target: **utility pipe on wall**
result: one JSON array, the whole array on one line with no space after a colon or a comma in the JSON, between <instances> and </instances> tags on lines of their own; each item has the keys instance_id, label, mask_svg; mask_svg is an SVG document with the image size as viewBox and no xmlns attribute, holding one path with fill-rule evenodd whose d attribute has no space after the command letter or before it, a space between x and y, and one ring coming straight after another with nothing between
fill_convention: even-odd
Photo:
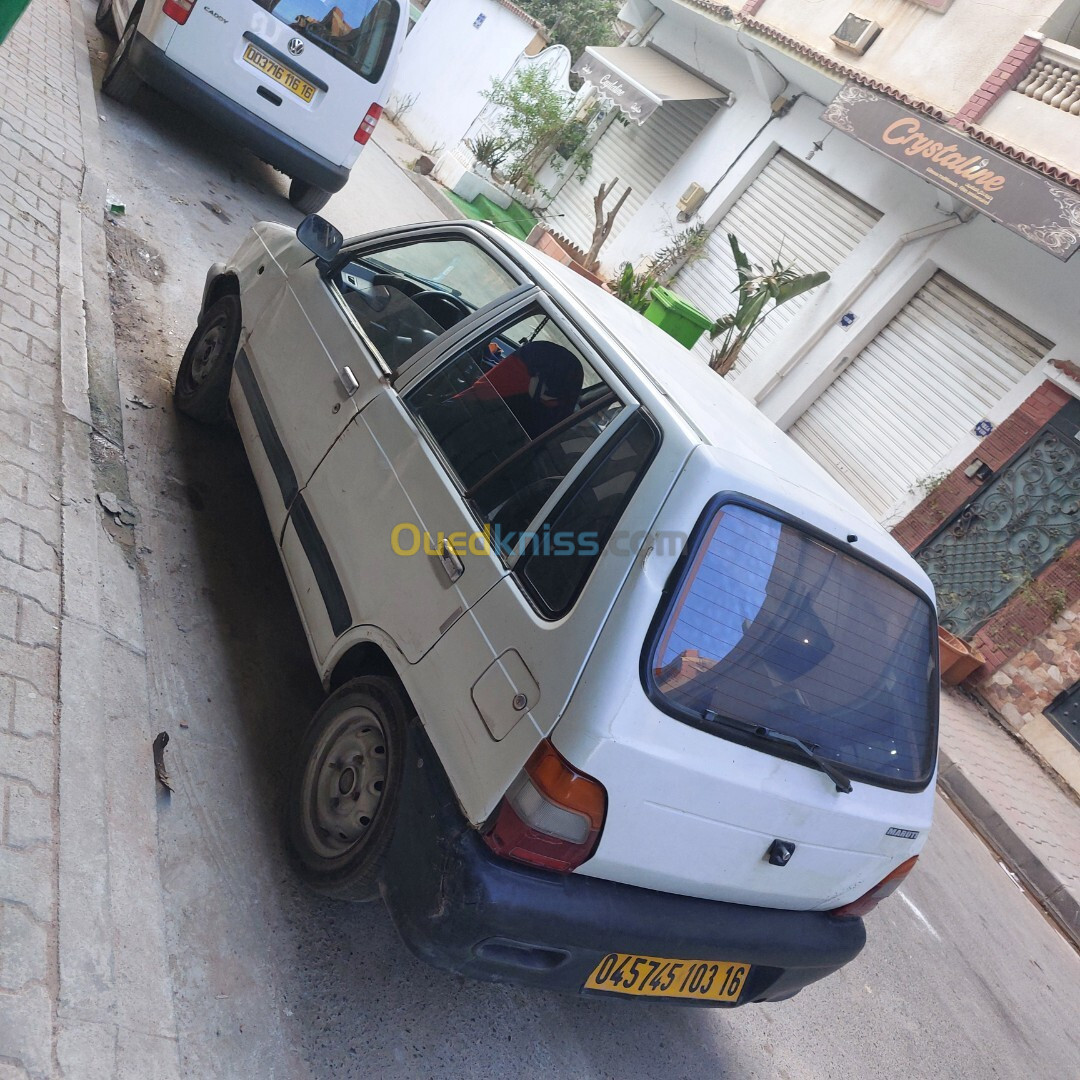
<instances>
[{"instance_id":1,"label":"utility pipe on wall","mask_svg":"<svg viewBox=\"0 0 1080 1080\"><path fill-rule=\"evenodd\" d=\"M772 392L783 378L815 347L825 335L856 302L905 246L917 240L946 231L973 219L975 211L951 211L946 219L900 234L861 280L844 298L827 320L823 321L800 348L796 350L784 365L754 398L754 404L759 404Z\"/></svg>"}]
</instances>

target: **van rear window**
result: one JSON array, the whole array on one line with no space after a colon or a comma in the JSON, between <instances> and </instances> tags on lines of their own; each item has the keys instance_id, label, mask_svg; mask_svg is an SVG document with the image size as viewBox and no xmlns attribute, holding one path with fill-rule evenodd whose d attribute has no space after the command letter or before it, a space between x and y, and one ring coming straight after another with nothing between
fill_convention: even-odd
<instances>
[{"instance_id":1,"label":"van rear window","mask_svg":"<svg viewBox=\"0 0 1080 1080\"><path fill-rule=\"evenodd\" d=\"M255 0L264 8L299 34L343 63L356 73L371 82L379 82L391 53L400 15L399 4L394 0Z\"/></svg>"},{"instance_id":2,"label":"van rear window","mask_svg":"<svg viewBox=\"0 0 1080 1080\"><path fill-rule=\"evenodd\" d=\"M932 773L937 719L934 696L936 644L933 614L926 599L879 570L798 527L751 507L729 502L719 507L701 533L648 654L649 692L665 711L768 752L785 752L773 742L755 741L752 729L758 726L798 738L849 774L888 786L924 786Z\"/></svg>"}]
</instances>

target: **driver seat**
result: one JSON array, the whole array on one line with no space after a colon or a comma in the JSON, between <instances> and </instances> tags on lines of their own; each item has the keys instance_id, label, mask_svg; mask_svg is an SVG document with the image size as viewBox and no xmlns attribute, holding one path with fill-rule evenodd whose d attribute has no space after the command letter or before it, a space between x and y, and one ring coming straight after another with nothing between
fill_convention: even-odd
<instances>
[{"instance_id":1,"label":"driver seat","mask_svg":"<svg viewBox=\"0 0 1080 1080\"><path fill-rule=\"evenodd\" d=\"M567 348L554 342L530 340L504 358L455 397L460 400L492 401L499 398L506 404L530 439L536 438L572 413L580 395L584 379L584 372L580 360Z\"/></svg>"}]
</instances>

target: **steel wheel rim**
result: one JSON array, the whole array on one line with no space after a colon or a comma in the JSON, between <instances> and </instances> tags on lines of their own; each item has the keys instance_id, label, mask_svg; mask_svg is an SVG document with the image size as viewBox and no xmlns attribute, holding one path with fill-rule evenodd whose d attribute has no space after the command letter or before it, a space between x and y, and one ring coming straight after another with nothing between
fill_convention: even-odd
<instances>
[{"instance_id":1,"label":"steel wheel rim","mask_svg":"<svg viewBox=\"0 0 1080 1080\"><path fill-rule=\"evenodd\" d=\"M304 809L303 828L312 850L322 859L337 860L360 846L371 833L384 797L389 761L384 727L379 717L369 708L357 706L344 711L320 734L305 767L301 796Z\"/></svg>"},{"instance_id":2,"label":"steel wheel rim","mask_svg":"<svg viewBox=\"0 0 1080 1080\"><path fill-rule=\"evenodd\" d=\"M195 345L193 350L190 374L191 381L194 386L202 385L218 365L226 336L226 315L220 315L205 330Z\"/></svg>"}]
</instances>

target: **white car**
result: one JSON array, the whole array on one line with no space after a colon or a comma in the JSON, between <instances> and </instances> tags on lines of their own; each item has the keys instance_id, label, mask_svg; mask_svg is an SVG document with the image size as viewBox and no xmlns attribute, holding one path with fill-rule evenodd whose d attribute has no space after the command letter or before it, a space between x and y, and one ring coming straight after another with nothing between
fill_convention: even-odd
<instances>
[{"instance_id":1,"label":"white car","mask_svg":"<svg viewBox=\"0 0 1080 1080\"><path fill-rule=\"evenodd\" d=\"M381 894L404 941L425 960L463 975L587 993L642 996L721 1006L785 999L856 957L866 938L861 916L897 887L914 864L932 823L938 692L935 606L930 582L912 559L791 441L681 346L605 291L486 225L460 222L407 226L348 241L314 215L296 231L261 222L229 262L210 268L198 325L176 377L177 407L203 422L235 416L327 696L300 743L289 793L290 842L303 877L323 894L357 900Z\"/></svg>"},{"instance_id":2,"label":"white car","mask_svg":"<svg viewBox=\"0 0 1080 1080\"><path fill-rule=\"evenodd\" d=\"M315 212L346 183L352 167L379 120L410 16L406 0L210 0L98 0L96 27L120 40L101 80L104 93L129 105L145 82L292 178L289 199L303 213Z\"/></svg>"}]
</instances>

